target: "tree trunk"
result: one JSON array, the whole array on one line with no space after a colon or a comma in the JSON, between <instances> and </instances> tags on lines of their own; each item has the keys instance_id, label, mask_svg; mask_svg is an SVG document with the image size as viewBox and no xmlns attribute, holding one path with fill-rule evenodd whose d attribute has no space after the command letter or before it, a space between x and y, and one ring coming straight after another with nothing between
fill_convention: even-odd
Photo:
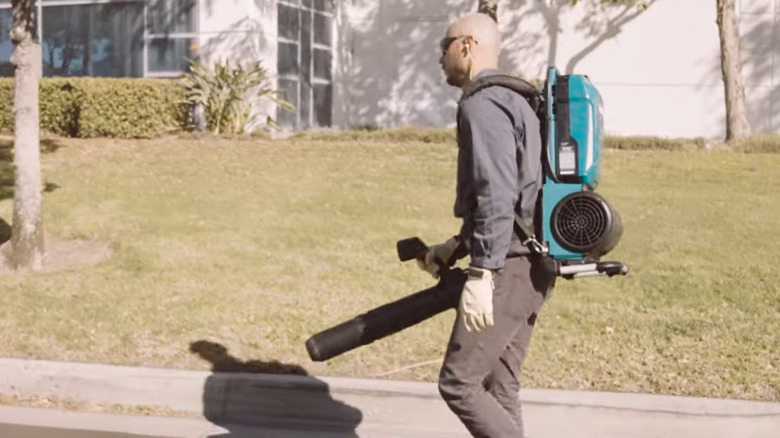
<instances>
[{"instance_id":1,"label":"tree trunk","mask_svg":"<svg viewBox=\"0 0 780 438\"><path fill-rule=\"evenodd\" d=\"M747 114L744 84L741 71L741 65L739 49L739 35L735 0L717 0L717 19L721 48L721 57L722 77L724 85L726 105L726 138L727 142L751 136L751 129Z\"/></svg>"},{"instance_id":2,"label":"tree trunk","mask_svg":"<svg viewBox=\"0 0 780 438\"><path fill-rule=\"evenodd\" d=\"M35 23L33 18L34 0L12 0L13 20L11 38L15 47L11 60L15 67L15 85L14 102L15 124L14 160L15 176L10 265L15 269L25 271L42 269L44 248L43 229L41 219L41 180L39 126L39 84L42 66L40 47L34 39Z\"/></svg>"},{"instance_id":3,"label":"tree trunk","mask_svg":"<svg viewBox=\"0 0 780 438\"><path fill-rule=\"evenodd\" d=\"M498 0L479 0L478 7L478 13L482 13L486 14L492 18L493 20L497 22L497 14Z\"/></svg>"}]
</instances>

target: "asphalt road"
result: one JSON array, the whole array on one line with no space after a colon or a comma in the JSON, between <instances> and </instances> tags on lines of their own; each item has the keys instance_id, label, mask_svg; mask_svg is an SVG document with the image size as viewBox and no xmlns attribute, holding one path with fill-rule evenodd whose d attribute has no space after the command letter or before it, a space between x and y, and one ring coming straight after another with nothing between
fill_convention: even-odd
<instances>
[{"instance_id":1,"label":"asphalt road","mask_svg":"<svg viewBox=\"0 0 780 438\"><path fill-rule=\"evenodd\" d=\"M170 434L162 436L130 434L126 433L72 429L65 429L0 423L0 438L171 438ZM241 427L230 427L230 430L220 432L191 434L185 436L216 438L358 438L356 434L352 432L319 431L307 429L292 430L288 429Z\"/></svg>"},{"instance_id":2,"label":"asphalt road","mask_svg":"<svg viewBox=\"0 0 780 438\"><path fill-rule=\"evenodd\" d=\"M164 438L147 435L137 435L120 433L64 429L24 426L0 423L0 437L5 438Z\"/></svg>"}]
</instances>

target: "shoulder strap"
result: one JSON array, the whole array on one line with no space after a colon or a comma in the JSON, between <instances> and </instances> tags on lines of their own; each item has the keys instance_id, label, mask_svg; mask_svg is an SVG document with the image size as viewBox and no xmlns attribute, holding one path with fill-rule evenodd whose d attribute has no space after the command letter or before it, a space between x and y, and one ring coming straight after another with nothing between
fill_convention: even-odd
<instances>
[{"instance_id":1,"label":"shoulder strap","mask_svg":"<svg viewBox=\"0 0 780 438\"><path fill-rule=\"evenodd\" d=\"M531 240L536 238L532 223L521 217L522 216L515 211L515 231L523 242L524 244Z\"/></svg>"},{"instance_id":2,"label":"shoulder strap","mask_svg":"<svg viewBox=\"0 0 780 438\"><path fill-rule=\"evenodd\" d=\"M463 101L477 92L485 88L492 86L502 86L516 92L526 99L534 112L537 112L542 102L542 93L529 82L518 77L507 75L493 75L480 78L472 82L464 92L461 101Z\"/></svg>"}]
</instances>

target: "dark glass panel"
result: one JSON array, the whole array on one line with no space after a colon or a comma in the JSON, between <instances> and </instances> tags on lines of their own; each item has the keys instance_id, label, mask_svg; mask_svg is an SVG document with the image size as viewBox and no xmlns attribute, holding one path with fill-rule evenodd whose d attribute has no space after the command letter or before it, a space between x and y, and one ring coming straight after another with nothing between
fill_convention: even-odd
<instances>
[{"instance_id":1,"label":"dark glass panel","mask_svg":"<svg viewBox=\"0 0 780 438\"><path fill-rule=\"evenodd\" d=\"M279 97L293 104L296 108L296 113L292 113L282 108L277 108L276 120L281 126L292 129L296 128L297 110L299 106L298 101L298 81L294 80L280 79L278 81L278 87L280 91Z\"/></svg>"},{"instance_id":2,"label":"dark glass panel","mask_svg":"<svg viewBox=\"0 0 780 438\"><path fill-rule=\"evenodd\" d=\"M299 10L293 7L281 4L278 4L278 28L279 36L285 38L297 41L299 36Z\"/></svg>"},{"instance_id":3,"label":"dark glass panel","mask_svg":"<svg viewBox=\"0 0 780 438\"><path fill-rule=\"evenodd\" d=\"M331 46L332 42L332 35L331 18L325 16L320 14L314 14L314 43Z\"/></svg>"},{"instance_id":4,"label":"dark glass panel","mask_svg":"<svg viewBox=\"0 0 780 438\"><path fill-rule=\"evenodd\" d=\"M332 55L330 50L314 49L314 76L317 78L330 81L332 76L331 72L332 68Z\"/></svg>"},{"instance_id":5,"label":"dark glass panel","mask_svg":"<svg viewBox=\"0 0 780 438\"><path fill-rule=\"evenodd\" d=\"M329 84L317 84L313 86L315 125L319 127L327 127L332 125L332 86Z\"/></svg>"},{"instance_id":6,"label":"dark glass panel","mask_svg":"<svg viewBox=\"0 0 780 438\"><path fill-rule=\"evenodd\" d=\"M148 68L149 72L181 72L188 71L189 67L188 59L194 59L197 55L195 51L196 40L188 38L159 38L150 40L148 51Z\"/></svg>"},{"instance_id":7,"label":"dark glass panel","mask_svg":"<svg viewBox=\"0 0 780 438\"><path fill-rule=\"evenodd\" d=\"M299 71L298 56L298 45L290 43L278 42L278 64L277 66L279 75L298 75Z\"/></svg>"},{"instance_id":8,"label":"dark glass panel","mask_svg":"<svg viewBox=\"0 0 780 438\"><path fill-rule=\"evenodd\" d=\"M196 12L197 0L158 0L149 2L148 8L150 33L155 34L188 33L196 31Z\"/></svg>"}]
</instances>

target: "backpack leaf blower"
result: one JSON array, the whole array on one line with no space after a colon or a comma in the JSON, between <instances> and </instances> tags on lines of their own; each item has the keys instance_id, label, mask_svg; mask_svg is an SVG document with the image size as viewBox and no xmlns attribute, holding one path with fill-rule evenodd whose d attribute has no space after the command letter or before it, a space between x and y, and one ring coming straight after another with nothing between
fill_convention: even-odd
<instances>
[{"instance_id":1,"label":"backpack leaf blower","mask_svg":"<svg viewBox=\"0 0 780 438\"><path fill-rule=\"evenodd\" d=\"M603 101L598 91L586 75L560 75L556 68L550 66L542 91L520 78L503 75L489 76L474 82L465 93L470 95L488 86L502 86L513 90L525 97L540 119L542 132L544 181L539 194L535 218L516 218L516 230L523 234L529 255L542 257L547 267L563 278L569 280L582 277L627 275L628 269L622 262L600 261L602 257L614 249L622 236L623 228L619 215L605 199L595 192L601 177L601 153L603 130ZM452 261L446 266L441 266L439 282L434 286L376 308L316 334L306 341L307 352L313 361L325 361L359 347L399 332L447 310L457 307L467 275L464 270L451 267ZM396 242L400 261L406 261L424 257L428 247L419 238L413 237Z\"/></svg>"}]
</instances>

